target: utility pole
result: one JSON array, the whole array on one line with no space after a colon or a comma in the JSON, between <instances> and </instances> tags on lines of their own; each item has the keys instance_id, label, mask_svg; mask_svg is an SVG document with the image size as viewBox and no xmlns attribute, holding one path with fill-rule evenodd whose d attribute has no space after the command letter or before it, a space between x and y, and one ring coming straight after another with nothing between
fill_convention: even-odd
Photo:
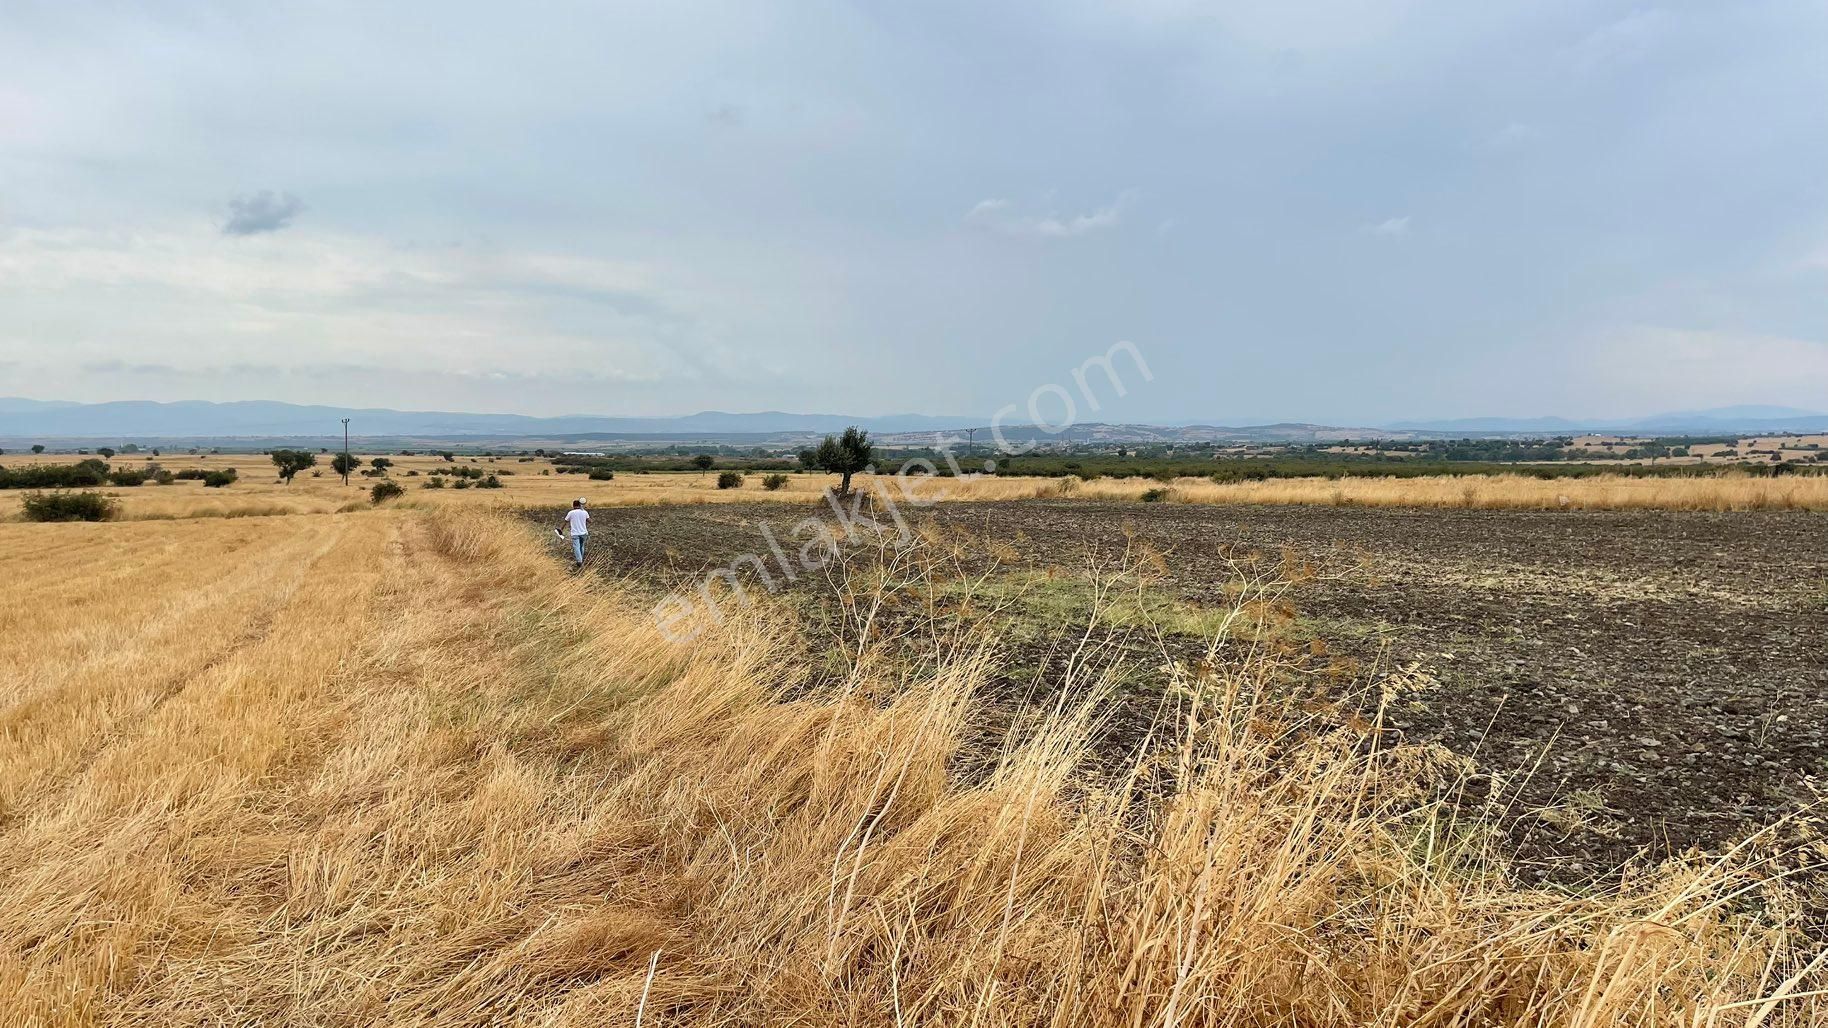
<instances>
[{"instance_id":1,"label":"utility pole","mask_svg":"<svg viewBox=\"0 0 1828 1028\"><path fill-rule=\"evenodd\" d=\"M968 440L968 448L967 457L971 456L975 451L975 428L967 428Z\"/></svg>"},{"instance_id":2,"label":"utility pole","mask_svg":"<svg viewBox=\"0 0 1828 1028\"><path fill-rule=\"evenodd\" d=\"M348 432L349 418L345 417L340 420L343 426L344 440L342 470L343 484L347 487L349 480L350 461L349 454L349 441Z\"/></svg>"}]
</instances>

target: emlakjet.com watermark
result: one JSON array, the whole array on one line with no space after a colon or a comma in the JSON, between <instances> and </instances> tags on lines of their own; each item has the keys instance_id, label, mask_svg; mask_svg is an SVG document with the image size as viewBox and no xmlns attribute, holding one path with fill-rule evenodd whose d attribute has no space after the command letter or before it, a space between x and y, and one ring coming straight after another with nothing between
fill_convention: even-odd
<instances>
[{"instance_id":1,"label":"emlakjet.com watermark","mask_svg":"<svg viewBox=\"0 0 1828 1028\"><path fill-rule=\"evenodd\" d=\"M677 589L654 606L653 614L664 637L673 641L690 640L709 623L722 623L729 605L744 607L754 604L745 579L772 594L804 575L822 573L848 546L892 534L904 546L916 539L903 509L929 507L947 499L947 492L934 484L941 479L941 466L952 478L976 478L978 470L961 467L954 449L965 440L936 433L934 447L938 459L915 458L906 462L892 475L879 475L873 466L864 469L865 480L846 497L827 487L822 495L827 511L799 520L781 539L766 521L757 525L763 546L707 573L697 587ZM1068 371L1075 390L1051 381L1034 388L1026 400L1028 439L1013 442L1008 435L1016 426L1008 423L1024 411L1014 402L998 409L989 424L996 451L1007 456L1031 452L1040 442L1040 435L1057 436L1079 423L1080 404L1093 413L1102 409L1101 393L1120 398L1128 395L1129 387L1116 359L1127 356L1130 373L1149 383L1154 377L1139 347L1123 340ZM983 470L994 470L995 460L985 460Z\"/></svg>"}]
</instances>

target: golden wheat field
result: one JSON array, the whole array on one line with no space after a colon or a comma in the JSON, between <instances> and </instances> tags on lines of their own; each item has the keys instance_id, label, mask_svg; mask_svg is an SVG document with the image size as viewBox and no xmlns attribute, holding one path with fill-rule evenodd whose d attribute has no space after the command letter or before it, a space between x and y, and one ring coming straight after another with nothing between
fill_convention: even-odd
<instances>
[{"instance_id":1,"label":"golden wheat field","mask_svg":"<svg viewBox=\"0 0 1828 1028\"><path fill-rule=\"evenodd\" d=\"M1003 477L893 479L887 476L859 476L858 487L901 497L905 489L923 498L963 502L1036 498L1135 501L1150 493L1163 502L1226 504L1279 504L1549 509L1790 510L1828 511L1828 475L1760 478L1730 473L1702 478L1636 478L1606 474L1583 479L1541 480L1524 475L1400 478L1304 478L1218 484L1203 478L1184 478L1165 484L1146 479ZM561 506L581 495L597 506L764 501L816 504L837 479L826 475L794 473L779 491L763 490L760 473L749 473L740 489L718 489L716 472L623 473L611 482L559 474L545 458L461 457L457 462L499 475L500 489L424 489L432 470L451 466L436 456L394 456L388 476L407 490L394 505L419 508ZM354 475L347 486L325 465L300 475L289 485L278 480L265 454L161 455L159 465L174 471L235 469L240 478L227 488L207 489L198 481L99 490L118 502L120 520L208 517L232 518L297 513L325 513L364 507L375 479ZM15 465L76 462L79 455L7 455L0 460ZM0 521L19 518L20 493L0 491ZM116 455L115 468L141 467L147 457Z\"/></svg>"},{"instance_id":2,"label":"golden wheat field","mask_svg":"<svg viewBox=\"0 0 1828 1028\"><path fill-rule=\"evenodd\" d=\"M1819 960L1760 866L1731 856L1643 873L1584 894L1516 886L1499 857L1470 855L1477 832L1413 809L1429 753L1367 746L1358 730L1289 735L1253 702L1255 673L1163 672L1162 755L1088 772L1101 673L1085 671L1082 700L1052 707L959 773L989 659L970 648L918 669L874 660L866 645L821 688L810 688L791 610L759 607L688 644L667 642L628 585L566 573L531 528L486 511L450 506L250 517L0 526L0 1024L14 1025L1006 1025L1097 1026L1798 1025L1816 1022Z\"/></svg>"}]
</instances>

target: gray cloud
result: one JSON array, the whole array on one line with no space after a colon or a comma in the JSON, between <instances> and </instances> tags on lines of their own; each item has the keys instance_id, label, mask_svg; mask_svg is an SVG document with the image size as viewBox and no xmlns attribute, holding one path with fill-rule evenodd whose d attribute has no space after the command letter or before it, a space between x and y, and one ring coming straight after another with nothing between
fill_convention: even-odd
<instances>
[{"instance_id":1,"label":"gray cloud","mask_svg":"<svg viewBox=\"0 0 1828 1028\"><path fill-rule=\"evenodd\" d=\"M1669 376L1640 391L1541 358L1646 324L1632 352L1654 370L1709 340L1827 341L1821 304L1828 245L1828 104L1828 6L1777 0L1716 4L1298 0L1287 3L799 4L757 0L614 6L555 0L551 18L504 19L484 0L368 4L362 33L311 5L240 5L222 18L175 18L143 5L26 2L30 16L0 19L1 359L30 362L33 395L86 399L198 395L549 413L785 409L925 410L986 416L1125 338L1145 350L1157 380L1098 413L1109 419L1376 421L1478 414L1652 414ZM1819 407L1819 381L1760 363L1740 377L1703 373L1697 358L1681 404L1771 403ZM198 383L95 370L110 360L220 367L296 359L418 369L413 377L305 371ZM198 211L236 195L213 221Z\"/></svg>"},{"instance_id":2,"label":"gray cloud","mask_svg":"<svg viewBox=\"0 0 1828 1028\"><path fill-rule=\"evenodd\" d=\"M132 363L116 359L109 359L84 363L80 368L84 372L96 374L165 375L178 374L178 369L172 365L159 363Z\"/></svg>"},{"instance_id":3,"label":"gray cloud","mask_svg":"<svg viewBox=\"0 0 1828 1028\"><path fill-rule=\"evenodd\" d=\"M221 228L225 235L244 236L278 231L288 226L306 208L302 200L291 194L263 190L258 192L235 197L229 201L230 216Z\"/></svg>"}]
</instances>

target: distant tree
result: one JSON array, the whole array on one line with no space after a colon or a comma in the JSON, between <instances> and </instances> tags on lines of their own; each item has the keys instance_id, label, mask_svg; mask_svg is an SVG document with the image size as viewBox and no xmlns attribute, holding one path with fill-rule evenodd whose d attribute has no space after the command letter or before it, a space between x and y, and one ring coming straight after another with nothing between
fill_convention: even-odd
<instances>
[{"instance_id":1,"label":"distant tree","mask_svg":"<svg viewBox=\"0 0 1828 1028\"><path fill-rule=\"evenodd\" d=\"M370 493L371 503L378 505L388 499L404 495L404 489L398 484L391 481L383 481L374 485Z\"/></svg>"},{"instance_id":2,"label":"distant tree","mask_svg":"<svg viewBox=\"0 0 1828 1028\"><path fill-rule=\"evenodd\" d=\"M273 451L268 455L276 467L280 478L289 485L298 472L311 468L317 463L317 455L306 450L296 450L283 449Z\"/></svg>"},{"instance_id":3,"label":"distant tree","mask_svg":"<svg viewBox=\"0 0 1828 1028\"><path fill-rule=\"evenodd\" d=\"M732 471L722 471L718 477L717 486L719 490L741 488L745 481L744 477L740 472Z\"/></svg>"},{"instance_id":4,"label":"distant tree","mask_svg":"<svg viewBox=\"0 0 1828 1028\"><path fill-rule=\"evenodd\" d=\"M154 457L160 456L161 452L159 448L153 448L151 452Z\"/></svg>"},{"instance_id":5,"label":"distant tree","mask_svg":"<svg viewBox=\"0 0 1828 1028\"><path fill-rule=\"evenodd\" d=\"M713 467L715 463L715 459L714 455L701 453L692 458L692 462L693 466L702 471L706 471Z\"/></svg>"},{"instance_id":6,"label":"distant tree","mask_svg":"<svg viewBox=\"0 0 1828 1028\"><path fill-rule=\"evenodd\" d=\"M455 455L453 451L440 451L437 455L447 462L454 462L455 459Z\"/></svg>"},{"instance_id":7,"label":"distant tree","mask_svg":"<svg viewBox=\"0 0 1828 1028\"><path fill-rule=\"evenodd\" d=\"M374 458L370 462L372 468L384 474L386 473L386 469L393 466L394 462L389 458L383 456Z\"/></svg>"},{"instance_id":8,"label":"distant tree","mask_svg":"<svg viewBox=\"0 0 1828 1028\"><path fill-rule=\"evenodd\" d=\"M140 452L140 448L138 444L128 443L123 445L120 452L128 454L134 454Z\"/></svg>"},{"instance_id":9,"label":"distant tree","mask_svg":"<svg viewBox=\"0 0 1828 1028\"><path fill-rule=\"evenodd\" d=\"M346 453L338 453L332 458L331 465L338 475L347 476L363 463L361 458Z\"/></svg>"},{"instance_id":10,"label":"distant tree","mask_svg":"<svg viewBox=\"0 0 1828 1028\"><path fill-rule=\"evenodd\" d=\"M43 444L32 444L31 451L35 454L42 454L46 448Z\"/></svg>"},{"instance_id":11,"label":"distant tree","mask_svg":"<svg viewBox=\"0 0 1828 1028\"><path fill-rule=\"evenodd\" d=\"M849 495L852 476L870 466L873 459L873 448L866 431L850 425L839 437L827 435L818 447L803 451L800 456L801 463L808 467L841 475L840 495Z\"/></svg>"},{"instance_id":12,"label":"distant tree","mask_svg":"<svg viewBox=\"0 0 1828 1028\"><path fill-rule=\"evenodd\" d=\"M95 452L105 459L110 459L116 454L116 450L110 447L99 447Z\"/></svg>"}]
</instances>

